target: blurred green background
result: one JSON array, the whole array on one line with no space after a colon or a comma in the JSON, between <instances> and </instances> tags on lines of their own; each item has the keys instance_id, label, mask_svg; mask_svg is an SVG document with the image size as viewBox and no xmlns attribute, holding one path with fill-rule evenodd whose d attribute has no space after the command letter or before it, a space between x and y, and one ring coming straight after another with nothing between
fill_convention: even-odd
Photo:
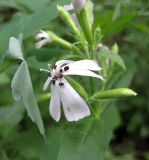
<instances>
[{"instance_id":1,"label":"blurred green background","mask_svg":"<svg viewBox=\"0 0 149 160\"><path fill-rule=\"evenodd\" d=\"M39 104L45 126L48 131L47 135L53 131L49 126L57 126L56 134L55 134L48 138L50 144L44 143L35 126L27 116L22 102L15 103L12 97L10 83L18 65L14 65L10 69L8 62L1 62L8 48L9 36L18 36L19 33L23 33L24 38L23 43L23 48L30 70L32 76L33 86L37 97L43 94L42 87L46 76L39 72L39 68L45 68L47 62L52 62L61 57L61 52L68 52L55 46L51 46L52 49L45 48L37 51L34 47L35 42L34 38L34 34L41 29L49 29L68 40L72 41L66 33L70 31L57 16L56 5L59 4L66 4L70 0L0 0L0 83L0 160L51 160L55 160L45 156L48 152L48 145L52 145L50 155L52 157L58 149L58 146L54 145L52 141L59 141L57 137L61 138L62 134L59 128L62 124L54 124L49 119L49 114L47 111L47 106L49 105L49 101L41 102ZM95 25L101 24L100 25L103 35L103 43L110 47L116 42L120 49L119 53L123 58L127 66L127 70L124 74L125 78L122 77L123 85L119 84L120 86L127 87L130 83L129 87L138 93L137 97L117 101L115 104L119 112L117 119L118 123L115 128L112 140L106 154L106 160L149 160L149 87L149 6L149 0L94 0L95 10ZM113 118L116 115L109 115ZM118 84L121 79L117 79Z\"/></svg>"}]
</instances>

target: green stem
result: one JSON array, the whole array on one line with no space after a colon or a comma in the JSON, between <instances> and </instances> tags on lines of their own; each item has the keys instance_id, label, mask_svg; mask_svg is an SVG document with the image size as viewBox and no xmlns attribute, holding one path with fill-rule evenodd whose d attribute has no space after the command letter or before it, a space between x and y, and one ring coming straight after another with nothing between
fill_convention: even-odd
<instances>
[{"instance_id":1,"label":"green stem","mask_svg":"<svg viewBox=\"0 0 149 160\"><path fill-rule=\"evenodd\" d=\"M89 77L90 87L91 94L95 93L94 92L93 81L93 79L91 77Z\"/></svg>"}]
</instances>

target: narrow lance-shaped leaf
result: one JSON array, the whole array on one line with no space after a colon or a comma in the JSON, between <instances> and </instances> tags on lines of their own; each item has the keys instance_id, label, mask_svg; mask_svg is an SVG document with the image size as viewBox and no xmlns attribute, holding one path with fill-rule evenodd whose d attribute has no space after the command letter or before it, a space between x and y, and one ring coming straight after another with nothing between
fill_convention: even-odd
<instances>
[{"instance_id":1,"label":"narrow lance-shaped leaf","mask_svg":"<svg viewBox=\"0 0 149 160\"><path fill-rule=\"evenodd\" d=\"M110 59L116 63L120 66L125 70L126 70L126 68L125 64L123 60L120 56L116 54L112 54L112 52L110 51L101 50L100 52L100 56L102 56Z\"/></svg>"},{"instance_id":2,"label":"narrow lance-shaped leaf","mask_svg":"<svg viewBox=\"0 0 149 160\"><path fill-rule=\"evenodd\" d=\"M9 47L9 51L8 55L17 60L18 59L20 59L22 61L16 73L15 74L11 83L12 91L13 98L17 101L21 99L22 99L28 112L29 117L33 120L32 121L36 123L39 129L41 134L44 135L44 128L43 123L40 112L38 106L37 101L34 94L31 80L30 75L27 64L23 57L23 53L22 53L19 41L15 38L12 37L10 40Z\"/></svg>"}]
</instances>

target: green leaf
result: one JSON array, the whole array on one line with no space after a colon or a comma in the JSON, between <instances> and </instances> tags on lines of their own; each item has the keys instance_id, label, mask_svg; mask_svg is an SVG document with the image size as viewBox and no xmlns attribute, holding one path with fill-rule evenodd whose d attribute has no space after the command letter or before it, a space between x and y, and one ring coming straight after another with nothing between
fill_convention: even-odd
<instances>
[{"instance_id":1,"label":"green leaf","mask_svg":"<svg viewBox=\"0 0 149 160\"><path fill-rule=\"evenodd\" d=\"M102 32L103 35L105 36L110 34L113 33L117 34L119 32L123 30L128 26L129 26L133 19L138 16L138 13L134 12L136 13L130 13L122 16L118 18L114 21L113 20L113 12L109 12L111 13L107 13L103 15L98 15L100 14L95 15L95 22L94 26L98 26L100 25Z\"/></svg>"},{"instance_id":2,"label":"green leaf","mask_svg":"<svg viewBox=\"0 0 149 160\"><path fill-rule=\"evenodd\" d=\"M25 157L25 159L30 159L34 158L36 160L40 159L41 160L56 160L57 158L57 154L59 150L60 145L63 135L64 130L59 127L55 126L48 129L46 139L46 143L44 140L36 131L32 129L32 130L22 133L15 137L13 142L15 150L20 151L18 152L22 155L21 156ZM30 142L30 146L29 144Z\"/></svg>"},{"instance_id":3,"label":"green leaf","mask_svg":"<svg viewBox=\"0 0 149 160\"><path fill-rule=\"evenodd\" d=\"M20 104L17 104L13 106L4 107L0 107L0 135L7 136L10 134L14 127L16 127L17 124L21 121L23 117L24 109L21 105L20 107Z\"/></svg>"},{"instance_id":4,"label":"green leaf","mask_svg":"<svg viewBox=\"0 0 149 160\"><path fill-rule=\"evenodd\" d=\"M3 160L9 160L4 150L0 150L0 159Z\"/></svg>"},{"instance_id":5,"label":"green leaf","mask_svg":"<svg viewBox=\"0 0 149 160\"><path fill-rule=\"evenodd\" d=\"M0 3L0 7L7 7L16 9L20 10L24 9L14 0L1 0Z\"/></svg>"},{"instance_id":6,"label":"green leaf","mask_svg":"<svg viewBox=\"0 0 149 160\"><path fill-rule=\"evenodd\" d=\"M25 61L23 61L19 67L13 78L11 85L12 89L13 98L17 101L21 99L23 99L23 101L28 112L29 117L33 120L32 121L36 123L39 129L41 134L44 135L44 128L43 123L40 112L38 106L37 101L34 94L31 80L29 72L28 67Z\"/></svg>"},{"instance_id":7,"label":"green leaf","mask_svg":"<svg viewBox=\"0 0 149 160\"><path fill-rule=\"evenodd\" d=\"M21 50L21 46L19 40L13 37L10 38L10 39L8 55L10 55L11 58L16 59L21 59L22 61L18 69L13 78L11 83L12 91L13 98L17 101L18 101L21 99L22 99L28 112L29 117L33 120L32 121L36 123L39 129L41 134L44 136L44 128L43 123L39 109L33 90L30 74L28 68L28 66L26 62L23 58L23 54Z\"/></svg>"},{"instance_id":8,"label":"green leaf","mask_svg":"<svg viewBox=\"0 0 149 160\"><path fill-rule=\"evenodd\" d=\"M82 85L80 84L72 78L68 77L65 78L68 80L68 81L72 86L80 95L82 97L86 100L88 97L88 95Z\"/></svg>"},{"instance_id":9,"label":"green leaf","mask_svg":"<svg viewBox=\"0 0 149 160\"><path fill-rule=\"evenodd\" d=\"M99 120L98 120L91 117L89 118L72 126L69 126L66 130L61 145L58 155L57 160L82 160L82 159L91 160L103 159L105 151L109 142L111 135L111 130L109 130L106 127L104 123L101 119Z\"/></svg>"},{"instance_id":10,"label":"green leaf","mask_svg":"<svg viewBox=\"0 0 149 160\"><path fill-rule=\"evenodd\" d=\"M43 48L39 49L30 49L28 52L29 55L31 56L35 56L38 61L48 61L52 59L53 58L58 58L64 55L66 55L66 52L67 50L60 48L62 49L56 48Z\"/></svg>"},{"instance_id":11,"label":"green leaf","mask_svg":"<svg viewBox=\"0 0 149 160\"><path fill-rule=\"evenodd\" d=\"M110 115L108 114L115 115L115 110L109 107L108 109L103 112L103 113L99 120L95 118L90 116L90 117L74 123L68 123L64 129L62 126L63 125L57 126L57 124L52 127L48 129L47 137L47 141L46 144L42 138L34 131L30 131L26 133L22 133L14 139L14 148L21 153L21 155L27 158L27 159L31 158L47 160L82 160L82 159L89 160L103 160L112 135L112 131L115 126L117 122L115 122L115 118L110 118L112 119L106 118ZM28 142L30 142L30 145L28 145ZM109 125L112 124L111 126Z\"/></svg>"},{"instance_id":12,"label":"green leaf","mask_svg":"<svg viewBox=\"0 0 149 160\"><path fill-rule=\"evenodd\" d=\"M9 83L10 81L10 79L8 75L4 73L1 73L0 76L0 85L4 85Z\"/></svg>"},{"instance_id":13,"label":"green leaf","mask_svg":"<svg viewBox=\"0 0 149 160\"><path fill-rule=\"evenodd\" d=\"M121 8L122 2L119 2L116 6L115 11L114 11L112 20L114 21L118 18L120 17L121 13Z\"/></svg>"},{"instance_id":14,"label":"green leaf","mask_svg":"<svg viewBox=\"0 0 149 160\"><path fill-rule=\"evenodd\" d=\"M99 55L110 59L116 63L125 70L126 70L126 68L125 64L123 60L119 55L115 54L114 54L110 51L101 50L99 54L101 54Z\"/></svg>"},{"instance_id":15,"label":"green leaf","mask_svg":"<svg viewBox=\"0 0 149 160\"><path fill-rule=\"evenodd\" d=\"M106 88L107 89L115 88L128 87L132 80L137 70L135 62L136 60L136 55L131 55L128 57L129 56L125 56L123 57L126 63L126 65L128 69L124 72L118 68L116 67L110 79L108 80Z\"/></svg>"}]
</instances>

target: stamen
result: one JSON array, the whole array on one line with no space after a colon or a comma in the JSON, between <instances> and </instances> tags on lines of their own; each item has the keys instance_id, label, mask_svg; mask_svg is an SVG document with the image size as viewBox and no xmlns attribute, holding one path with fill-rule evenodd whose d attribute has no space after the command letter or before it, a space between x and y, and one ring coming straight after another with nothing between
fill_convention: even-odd
<instances>
[{"instance_id":1,"label":"stamen","mask_svg":"<svg viewBox=\"0 0 149 160\"><path fill-rule=\"evenodd\" d=\"M41 37L40 40L42 40L47 39L45 37Z\"/></svg>"},{"instance_id":2,"label":"stamen","mask_svg":"<svg viewBox=\"0 0 149 160\"><path fill-rule=\"evenodd\" d=\"M56 69L57 67L57 65L55 65L54 64L53 69Z\"/></svg>"},{"instance_id":3,"label":"stamen","mask_svg":"<svg viewBox=\"0 0 149 160\"><path fill-rule=\"evenodd\" d=\"M62 86L65 84L62 82L60 82L59 85Z\"/></svg>"},{"instance_id":4,"label":"stamen","mask_svg":"<svg viewBox=\"0 0 149 160\"><path fill-rule=\"evenodd\" d=\"M60 69L60 73L63 73L63 69Z\"/></svg>"},{"instance_id":5,"label":"stamen","mask_svg":"<svg viewBox=\"0 0 149 160\"><path fill-rule=\"evenodd\" d=\"M51 79L56 80L58 79L58 76L55 76Z\"/></svg>"},{"instance_id":6,"label":"stamen","mask_svg":"<svg viewBox=\"0 0 149 160\"><path fill-rule=\"evenodd\" d=\"M64 72L65 71L69 70L69 66L65 66L64 68Z\"/></svg>"},{"instance_id":7,"label":"stamen","mask_svg":"<svg viewBox=\"0 0 149 160\"><path fill-rule=\"evenodd\" d=\"M48 68L51 69L51 64L48 64Z\"/></svg>"},{"instance_id":8,"label":"stamen","mask_svg":"<svg viewBox=\"0 0 149 160\"><path fill-rule=\"evenodd\" d=\"M53 75L49 72L48 76L51 77Z\"/></svg>"},{"instance_id":9,"label":"stamen","mask_svg":"<svg viewBox=\"0 0 149 160\"><path fill-rule=\"evenodd\" d=\"M54 86L55 83L55 80L51 80L51 82Z\"/></svg>"},{"instance_id":10,"label":"stamen","mask_svg":"<svg viewBox=\"0 0 149 160\"><path fill-rule=\"evenodd\" d=\"M40 71L49 72L49 70L44 69L40 69Z\"/></svg>"},{"instance_id":11,"label":"stamen","mask_svg":"<svg viewBox=\"0 0 149 160\"><path fill-rule=\"evenodd\" d=\"M60 79L63 78L63 74L60 74L59 77Z\"/></svg>"}]
</instances>

